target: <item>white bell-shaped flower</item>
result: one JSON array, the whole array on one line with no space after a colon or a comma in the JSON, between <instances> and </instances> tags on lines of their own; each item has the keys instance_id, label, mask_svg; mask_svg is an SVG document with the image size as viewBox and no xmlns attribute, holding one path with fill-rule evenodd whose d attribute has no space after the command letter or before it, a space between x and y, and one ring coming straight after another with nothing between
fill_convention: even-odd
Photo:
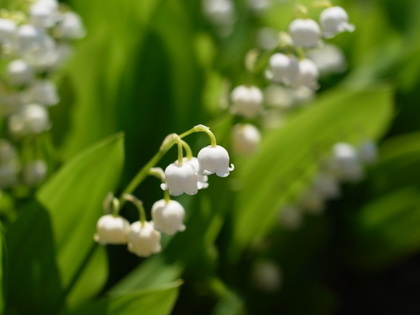
<instances>
[{"instance_id":1,"label":"white bell-shaped flower","mask_svg":"<svg viewBox=\"0 0 420 315\"><path fill-rule=\"evenodd\" d=\"M0 18L0 43L2 44L6 44L10 43L13 39L17 28L16 23L12 20L8 19Z\"/></svg>"},{"instance_id":2,"label":"white bell-shaped flower","mask_svg":"<svg viewBox=\"0 0 420 315\"><path fill-rule=\"evenodd\" d=\"M251 124L237 124L233 127L232 134L232 147L234 152L247 155L255 153L258 149L259 145L261 141L261 134L258 128Z\"/></svg>"},{"instance_id":3,"label":"white bell-shaped flower","mask_svg":"<svg viewBox=\"0 0 420 315\"><path fill-rule=\"evenodd\" d=\"M260 89L254 86L247 86L241 85L232 90L231 95L232 109L235 114L241 115L247 118L255 118L262 109L263 99L263 95Z\"/></svg>"},{"instance_id":4,"label":"white bell-shaped flower","mask_svg":"<svg viewBox=\"0 0 420 315\"><path fill-rule=\"evenodd\" d=\"M33 80L34 76L33 70L31 66L26 62L24 60L18 59L13 61L12 61L8 64L7 69L7 74L9 79L12 84L17 85L21 85L30 83Z\"/></svg>"},{"instance_id":5,"label":"white bell-shaped flower","mask_svg":"<svg viewBox=\"0 0 420 315\"><path fill-rule=\"evenodd\" d=\"M173 196L178 196L184 193L189 195L193 195L197 194L198 188L198 176L193 166L189 163L184 163L180 164L177 162L175 162L166 167L165 171L165 175L166 183L161 184L161 188L164 190L169 190L169 194Z\"/></svg>"},{"instance_id":6,"label":"white bell-shaped flower","mask_svg":"<svg viewBox=\"0 0 420 315\"><path fill-rule=\"evenodd\" d=\"M130 226L128 221L122 217L109 214L107 215L101 216L97 222L97 231L94 237L95 241L103 245L108 244L126 244L128 239L128 233Z\"/></svg>"},{"instance_id":7,"label":"white bell-shaped flower","mask_svg":"<svg viewBox=\"0 0 420 315\"><path fill-rule=\"evenodd\" d=\"M319 76L319 72L316 66L311 60L307 59L303 59L299 61L299 83L304 86L310 89L314 90L318 89L319 85L318 82Z\"/></svg>"},{"instance_id":8,"label":"white bell-shaped flower","mask_svg":"<svg viewBox=\"0 0 420 315\"><path fill-rule=\"evenodd\" d=\"M57 14L56 9L47 2L41 1L33 3L29 10L29 19L32 24L37 27L42 28L50 28L56 23L57 19Z\"/></svg>"},{"instance_id":9,"label":"white bell-shaped flower","mask_svg":"<svg viewBox=\"0 0 420 315\"><path fill-rule=\"evenodd\" d=\"M321 75L327 75L333 73L341 73L345 71L347 67L347 64L343 53L338 46L327 44L307 52L307 58L313 61L318 69Z\"/></svg>"},{"instance_id":10,"label":"white bell-shaped flower","mask_svg":"<svg viewBox=\"0 0 420 315\"><path fill-rule=\"evenodd\" d=\"M220 177L227 177L230 172L234 170L234 165L232 164L229 165L229 155L226 149L218 145L214 146L209 145L209 146L202 148L199 152L197 156L199 163L200 168L199 169L200 174L208 175L215 174Z\"/></svg>"},{"instance_id":11,"label":"white bell-shaped flower","mask_svg":"<svg viewBox=\"0 0 420 315\"><path fill-rule=\"evenodd\" d=\"M144 224L138 221L136 221L130 225L129 231L127 236L128 242L128 250L133 253L141 257L147 257L154 253L160 252L161 248L160 242L161 236L159 232L154 228L153 222L144 222Z\"/></svg>"},{"instance_id":12,"label":"white bell-shaped flower","mask_svg":"<svg viewBox=\"0 0 420 315\"><path fill-rule=\"evenodd\" d=\"M208 176L204 175L198 173L199 171L199 162L197 158L195 157L191 157L193 158L189 159L185 157L183 160L184 163L188 163L193 166L195 173L197 173L197 184L198 189L204 189L208 187Z\"/></svg>"},{"instance_id":13,"label":"white bell-shaped flower","mask_svg":"<svg viewBox=\"0 0 420 315\"><path fill-rule=\"evenodd\" d=\"M26 185L31 186L36 185L40 183L44 180L47 173L47 165L45 161L43 160L33 160L35 161L30 161L30 162L23 166L22 171L23 181Z\"/></svg>"},{"instance_id":14,"label":"white bell-shaped flower","mask_svg":"<svg viewBox=\"0 0 420 315\"><path fill-rule=\"evenodd\" d=\"M351 32L355 30L355 26L348 22L349 18L347 12L343 8L338 6L334 6L326 9L321 12L320 19L320 23L323 29L323 36L327 38L334 37L336 34L347 31Z\"/></svg>"},{"instance_id":15,"label":"white bell-shaped flower","mask_svg":"<svg viewBox=\"0 0 420 315\"><path fill-rule=\"evenodd\" d=\"M338 177L339 178L344 181L356 181L362 179L364 174L358 155L355 149L351 144L347 143L336 143L333 148L332 166Z\"/></svg>"},{"instance_id":16,"label":"white bell-shaped flower","mask_svg":"<svg viewBox=\"0 0 420 315\"><path fill-rule=\"evenodd\" d=\"M16 43L18 52L22 55L23 55L28 51L32 50L33 48L38 46L42 36L42 31L31 24L26 24L19 26L16 36Z\"/></svg>"},{"instance_id":17,"label":"white bell-shaped flower","mask_svg":"<svg viewBox=\"0 0 420 315\"><path fill-rule=\"evenodd\" d=\"M295 46L298 46L306 48L312 48L318 46L320 42L321 32L320 28L316 21L309 19L294 19L289 26L289 32L293 42Z\"/></svg>"},{"instance_id":18,"label":"white bell-shaped flower","mask_svg":"<svg viewBox=\"0 0 420 315\"><path fill-rule=\"evenodd\" d=\"M49 106L55 105L59 102L59 98L56 87L54 83L48 80L38 80L33 83L29 88L27 94L28 102Z\"/></svg>"},{"instance_id":19,"label":"white bell-shaped flower","mask_svg":"<svg viewBox=\"0 0 420 315\"><path fill-rule=\"evenodd\" d=\"M376 162L378 158L378 148L376 143L370 140L365 139L367 140L362 141L358 148L358 155L359 159L362 163L369 164L367 165L372 164Z\"/></svg>"},{"instance_id":20,"label":"white bell-shaped flower","mask_svg":"<svg viewBox=\"0 0 420 315\"><path fill-rule=\"evenodd\" d=\"M45 131L50 128L50 122L48 112L45 108L46 107L35 104L29 104L24 107L21 112L20 112L9 117L9 131L13 137L19 137L32 135L35 135Z\"/></svg>"},{"instance_id":21,"label":"white bell-shaped flower","mask_svg":"<svg viewBox=\"0 0 420 315\"><path fill-rule=\"evenodd\" d=\"M183 223L185 215L185 211L183 206L178 202L174 200L164 201L166 200L159 200L153 204L151 212L152 212L152 217L154 224L155 229L163 233L170 235L174 235L176 232L185 230L185 226Z\"/></svg>"},{"instance_id":22,"label":"white bell-shaped flower","mask_svg":"<svg viewBox=\"0 0 420 315\"><path fill-rule=\"evenodd\" d=\"M81 19L79 15L73 12L67 12L63 14L62 13L59 24L57 26L57 32L60 37L68 39L78 39L84 37L86 33Z\"/></svg>"},{"instance_id":23,"label":"white bell-shaped flower","mask_svg":"<svg viewBox=\"0 0 420 315\"><path fill-rule=\"evenodd\" d=\"M296 57L292 55L287 55L280 53L275 53L270 57L269 62L269 71L271 74L271 80L277 83L282 83L291 85L295 84L298 80L299 74L299 65L298 61Z\"/></svg>"}]
</instances>

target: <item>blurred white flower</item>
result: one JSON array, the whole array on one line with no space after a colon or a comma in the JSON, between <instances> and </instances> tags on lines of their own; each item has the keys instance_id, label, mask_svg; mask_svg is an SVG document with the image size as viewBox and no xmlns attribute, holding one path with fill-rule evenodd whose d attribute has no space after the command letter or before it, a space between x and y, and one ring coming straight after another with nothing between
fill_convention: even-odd
<instances>
[{"instance_id":1,"label":"blurred white flower","mask_svg":"<svg viewBox=\"0 0 420 315\"><path fill-rule=\"evenodd\" d=\"M270 261L265 260L263 261L257 261L253 266L251 273L252 279L255 287L263 291L272 292L276 291L281 287L282 277L280 269L277 265Z\"/></svg>"},{"instance_id":2,"label":"blurred white flower","mask_svg":"<svg viewBox=\"0 0 420 315\"><path fill-rule=\"evenodd\" d=\"M31 5L29 9L29 19L32 24L37 27L42 28L48 28L53 27L57 20L57 13L56 8L48 2L44 1L39 1Z\"/></svg>"},{"instance_id":3,"label":"blurred white flower","mask_svg":"<svg viewBox=\"0 0 420 315\"><path fill-rule=\"evenodd\" d=\"M347 67L347 64L344 56L341 50L337 46L330 44L326 44L309 51L307 54L307 58L313 61L318 69L321 75L326 75L332 73L341 73L345 71Z\"/></svg>"},{"instance_id":4,"label":"blurred white flower","mask_svg":"<svg viewBox=\"0 0 420 315\"><path fill-rule=\"evenodd\" d=\"M35 103L48 106L56 105L59 101L59 99L55 84L48 80L37 80L30 86L27 93L28 93L27 98L28 96L28 102Z\"/></svg>"},{"instance_id":5,"label":"blurred white flower","mask_svg":"<svg viewBox=\"0 0 420 315\"><path fill-rule=\"evenodd\" d=\"M165 172L165 176L166 182L160 185L163 190L168 190L170 195L174 196L178 196L184 193L189 195L193 195L197 194L198 190L198 176L193 166L189 163L184 163L180 164L177 162L175 162L166 167Z\"/></svg>"},{"instance_id":6,"label":"blurred white flower","mask_svg":"<svg viewBox=\"0 0 420 315\"><path fill-rule=\"evenodd\" d=\"M299 83L304 86L310 89L315 90L319 88L318 80L319 78L319 72L316 66L311 60L307 59L301 59L303 60L299 60Z\"/></svg>"},{"instance_id":7,"label":"blurred white flower","mask_svg":"<svg viewBox=\"0 0 420 315\"><path fill-rule=\"evenodd\" d=\"M11 83L15 85L21 85L30 83L33 80L34 76L33 70L31 66L26 62L24 60L18 59L10 62L7 66L7 75Z\"/></svg>"},{"instance_id":8,"label":"blurred white flower","mask_svg":"<svg viewBox=\"0 0 420 315\"><path fill-rule=\"evenodd\" d=\"M211 146L211 145L201 149L197 156L199 163L199 173L205 175L210 175L216 173L217 176L222 177L227 177L230 172L234 170L233 164L229 164L229 155L226 149L218 145L216 146Z\"/></svg>"},{"instance_id":9,"label":"blurred white flower","mask_svg":"<svg viewBox=\"0 0 420 315\"><path fill-rule=\"evenodd\" d=\"M0 18L0 43L3 44L8 44L13 40L17 28L16 23L12 20L8 19Z\"/></svg>"},{"instance_id":10,"label":"blurred white flower","mask_svg":"<svg viewBox=\"0 0 420 315\"><path fill-rule=\"evenodd\" d=\"M357 181L362 179L364 174L358 155L355 149L351 144L347 143L336 143L333 147L333 152L332 159L330 165L333 171L337 174L338 178L344 181Z\"/></svg>"},{"instance_id":11,"label":"blurred white flower","mask_svg":"<svg viewBox=\"0 0 420 315\"><path fill-rule=\"evenodd\" d=\"M271 75L270 79L277 83L281 83L293 85L298 81L299 75L299 65L298 61L296 57L292 55L286 55L282 53L275 53L270 57L269 62L269 71Z\"/></svg>"},{"instance_id":12,"label":"blurred white flower","mask_svg":"<svg viewBox=\"0 0 420 315\"><path fill-rule=\"evenodd\" d=\"M109 214L107 215L101 216L97 222L97 232L94 237L94 240L103 245L108 244L126 244L128 240L127 236L129 229L130 225L128 221L122 217Z\"/></svg>"},{"instance_id":13,"label":"blurred white flower","mask_svg":"<svg viewBox=\"0 0 420 315\"><path fill-rule=\"evenodd\" d=\"M349 24L348 20L349 18L347 12L343 8L338 6L334 6L326 9L321 12L320 19L320 23L323 29L323 36L327 38L334 37L336 34L347 31L351 32L355 30L355 25Z\"/></svg>"},{"instance_id":14,"label":"blurred white flower","mask_svg":"<svg viewBox=\"0 0 420 315\"><path fill-rule=\"evenodd\" d=\"M257 42L257 46L265 50L271 50L275 48L278 45L279 41L278 34L275 29L269 28L263 28L258 31L256 40Z\"/></svg>"},{"instance_id":15,"label":"blurred white flower","mask_svg":"<svg viewBox=\"0 0 420 315\"><path fill-rule=\"evenodd\" d=\"M154 253L160 252L161 248L160 242L161 236L159 232L155 230L153 222L145 222L142 226L142 222L136 221L130 225L129 231L127 236L128 244L128 250L133 253L141 257L147 257Z\"/></svg>"},{"instance_id":16,"label":"blurred white flower","mask_svg":"<svg viewBox=\"0 0 420 315\"><path fill-rule=\"evenodd\" d=\"M377 145L374 141L366 139L361 142L361 143L358 148L358 155L359 159L362 163L369 164L367 165L372 164L376 162L378 158L378 149Z\"/></svg>"},{"instance_id":17,"label":"blurred white flower","mask_svg":"<svg viewBox=\"0 0 420 315\"><path fill-rule=\"evenodd\" d=\"M302 224L303 218L303 212L301 208L299 206L290 204L291 205L286 205L280 209L278 217L279 223L281 226L287 229L291 230L295 230L299 228Z\"/></svg>"},{"instance_id":18,"label":"blurred white flower","mask_svg":"<svg viewBox=\"0 0 420 315\"><path fill-rule=\"evenodd\" d=\"M24 165L23 166L22 171L23 181L26 185L31 186L36 185L40 183L44 180L47 173L47 165L45 161L43 160L36 160L28 162Z\"/></svg>"},{"instance_id":19,"label":"blurred white flower","mask_svg":"<svg viewBox=\"0 0 420 315\"><path fill-rule=\"evenodd\" d=\"M334 175L324 172L321 172L316 175L313 182L313 189L320 194L323 198L327 199L331 199L338 198L340 195L340 187L339 183L337 179Z\"/></svg>"},{"instance_id":20,"label":"blurred white flower","mask_svg":"<svg viewBox=\"0 0 420 315\"><path fill-rule=\"evenodd\" d=\"M185 230L185 226L183 222L185 215L185 211L183 206L178 202L174 200L168 200L170 201L163 200L159 200L153 204L152 209L152 217L154 224L155 229L163 233L170 235L174 235L176 232Z\"/></svg>"},{"instance_id":21,"label":"blurred white flower","mask_svg":"<svg viewBox=\"0 0 420 315\"><path fill-rule=\"evenodd\" d=\"M289 26L289 32L293 42L295 46L298 46L306 48L312 48L318 46L320 42L321 31L316 21L309 19L294 19Z\"/></svg>"},{"instance_id":22,"label":"blurred white flower","mask_svg":"<svg viewBox=\"0 0 420 315\"><path fill-rule=\"evenodd\" d=\"M60 21L57 26L57 32L60 37L67 39L79 39L85 36L86 34L85 28L79 15L73 12L66 12L60 16Z\"/></svg>"},{"instance_id":23,"label":"blurred white flower","mask_svg":"<svg viewBox=\"0 0 420 315\"><path fill-rule=\"evenodd\" d=\"M261 141L261 134L258 128L251 124L237 124L233 126L232 133L232 147L234 152L236 153L249 155L255 153L258 149L259 145Z\"/></svg>"},{"instance_id":24,"label":"blurred white flower","mask_svg":"<svg viewBox=\"0 0 420 315\"><path fill-rule=\"evenodd\" d=\"M20 112L9 117L9 131L12 136L17 138L25 136L35 135L45 131L50 128L50 124L48 112L45 108L46 107L35 104L28 104L30 105L25 105L21 112Z\"/></svg>"},{"instance_id":25,"label":"blurred white flower","mask_svg":"<svg viewBox=\"0 0 420 315\"><path fill-rule=\"evenodd\" d=\"M231 93L232 111L236 114L241 115L247 118L255 118L261 110L263 101L263 95L260 89L254 86L246 86L242 85L234 88Z\"/></svg>"}]
</instances>

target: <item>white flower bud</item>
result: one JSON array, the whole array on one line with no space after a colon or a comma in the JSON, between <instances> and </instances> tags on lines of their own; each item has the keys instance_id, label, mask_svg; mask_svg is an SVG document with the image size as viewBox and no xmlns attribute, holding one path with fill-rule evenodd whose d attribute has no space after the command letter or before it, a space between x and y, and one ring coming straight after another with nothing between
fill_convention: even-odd
<instances>
[{"instance_id":1,"label":"white flower bud","mask_svg":"<svg viewBox=\"0 0 420 315\"><path fill-rule=\"evenodd\" d=\"M351 144L345 143L336 143L333 147L333 153L332 162L331 166L332 166L339 179L346 181L355 181L359 180L363 178L363 169L358 158L357 153L355 149Z\"/></svg>"},{"instance_id":2,"label":"white flower bud","mask_svg":"<svg viewBox=\"0 0 420 315\"><path fill-rule=\"evenodd\" d=\"M185 215L185 211L183 206L178 202L174 200L164 201L166 200L158 200L152 207L152 216L154 224L155 229L161 232L169 235L173 235L179 231L181 232L185 230L185 226L183 222Z\"/></svg>"},{"instance_id":3,"label":"white flower bud","mask_svg":"<svg viewBox=\"0 0 420 315\"><path fill-rule=\"evenodd\" d=\"M56 9L52 7L52 6L45 2L41 1L42 2L37 2L32 5L29 10L29 17L31 24L37 27L42 28L48 28L52 27L55 23L57 19L57 14Z\"/></svg>"},{"instance_id":4,"label":"white flower bud","mask_svg":"<svg viewBox=\"0 0 420 315\"><path fill-rule=\"evenodd\" d=\"M36 185L40 183L44 180L47 173L47 165L45 161L43 160L35 160L30 162L23 166L22 173L23 177L23 181L26 185L31 186Z\"/></svg>"},{"instance_id":5,"label":"white flower bud","mask_svg":"<svg viewBox=\"0 0 420 315\"><path fill-rule=\"evenodd\" d=\"M257 36L257 46L264 50L271 50L275 48L278 44L279 41L277 32L273 29L269 28L263 28L258 31Z\"/></svg>"},{"instance_id":6,"label":"white flower bud","mask_svg":"<svg viewBox=\"0 0 420 315\"><path fill-rule=\"evenodd\" d=\"M341 50L336 45L327 44L322 46L308 52L307 55L308 59L312 60L315 64L319 71L322 75L326 75L332 73L341 73L345 71L347 67L347 62L346 64L345 58Z\"/></svg>"},{"instance_id":7,"label":"white flower bud","mask_svg":"<svg viewBox=\"0 0 420 315\"><path fill-rule=\"evenodd\" d=\"M315 20L309 19L294 19L289 26L289 33L292 38L294 45L306 48L312 48L318 46L320 42L321 31L318 25Z\"/></svg>"},{"instance_id":8,"label":"white flower bud","mask_svg":"<svg viewBox=\"0 0 420 315\"><path fill-rule=\"evenodd\" d=\"M360 145L358 149L358 154L359 160L363 163L368 164L372 164L376 162L378 158L378 149L376 143L370 140L364 140Z\"/></svg>"},{"instance_id":9,"label":"white flower bud","mask_svg":"<svg viewBox=\"0 0 420 315\"><path fill-rule=\"evenodd\" d=\"M173 196L178 196L184 193L189 195L193 195L197 194L198 190L198 176L193 167L190 163L184 163L180 164L176 162L166 167L165 171L165 175L166 183L161 184L161 188L164 190L169 190L169 194Z\"/></svg>"},{"instance_id":10,"label":"white flower bud","mask_svg":"<svg viewBox=\"0 0 420 315\"><path fill-rule=\"evenodd\" d=\"M290 84L294 84L297 82L299 75L299 65L298 61L296 57L292 55L289 56L281 53L275 53L270 57L269 62L269 70L271 73L271 78L274 82L279 83Z\"/></svg>"},{"instance_id":11,"label":"white flower bud","mask_svg":"<svg viewBox=\"0 0 420 315\"><path fill-rule=\"evenodd\" d=\"M34 104L30 104L25 106L22 111L9 117L9 132L15 137L20 137L38 134L47 130L50 128L50 124L49 117L47 110L42 106Z\"/></svg>"},{"instance_id":12,"label":"white flower bud","mask_svg":"<svg viewBox=\"0 0 420 315\"><path fill-rule=\"evenodd\" d=\"M48 106L56 105L59 101L59 97L56 88L55 84L48 80L38 80L29 88L28 93L28 102L35 103Z\"/></svg>"},{"instance_id":13,"label":"white flower bud","mask_svg":"<svg viewBox=\"0 0 420 315\"><path fill-rule=\"evenodd\" d=\"M119 216L115 216L108 214L100 217L97 223L97 233L94 237L95 241L103 245L108 244L126 244L128 240L128 233L130 226L129 222L124 218Z\"/></svg>"},{"instance_id":14,"label":"white flower bud","mask_svg":"<svg viewBox=\"0 0 420 315\"><path fill-rule=\"evenodd\" d=\"M198 154L197 158L198 158L200 168L199 171L200 174L209 175L216 173L217 176L222 177L227 177L229 174L229 172L234 170L234 165L231 163L229 167L229 155L227 151L222 147L218 145L214 147L210 145L201 149Z\"/></svg>"},{"instance_id":15,"label":"white flower bud","mask_svg":"<svg viewBox=\"0 0 420 315\"><path fill-rule=\"evenodd\" d=\"M348 15L342 7L335 6L326 9L321 12L320 19L320 23L324 31L323 36L327 38L334 37L336 34L347 31L351 32L355 30L354 25L348 23Z\"/></svg>"},{"instance_id":16,"label":"white flower bud","mask_svg":"<svg viewBox=\"0 0 420 315\"><path fill-rule=\"evenodd\" d=\"M133 253L141 257L147 257L154 253L160 252L161 248L160 242L161 236L159 232L155 230L153 222L145 222L142 226L142 222L137 221L132 223L127 236L128 240L128 250Z\"/></svg>"},{"instance_id":17,"label":"white flower bud","mask_svg":"<svg viewBox=\"0 0 420 315\"><path fill-rule=\"evenodd\" d=\"M73 12L67 12L62 14L60 22L57 26L58 36L68 39L78 39L84 37L86 33L83 24L79 15Z\"/></svg>"},{"instance_id":18,"label":"white flower bud","mask_svg":"<svg viewBox=\"0 0 420 315\"><path fill-rule=\"evenodd\" d=\"M260 89L254 86L246 87L248 86L241 85L232 90L231 95L232 107L232 111L237 114L243 116L247 118L255 118L261 110L263 101L263 95Z\"/></svg>"},{"instance_id":19,"label":"white flower bud","mask_svg":"<svg viewBox=\"0 0 420 315\"><path fill-rule=\"evenodd\" d=\"M264 291L271 292L277 291L280 287L282 279L281 272L277 265L276 265L270 261L259 261L254 264L251 274L253 282L256 288Z\"/></svg>"},{"instance_id":20,"label":"white flower bud","mask_svg":"<svg viewBox=\"0 0 420 315\"><path fill-rule=\"evenodd\" d=\"M303 218L303 212L301 208L296 205L285 205L279 212L278 219L281 226L290 230L295 230L299 228L302 224Z\"/></svg>"},{"instance_id":21,"label":"white flower bud","mask_svg":"<svg viewBox=\"0 0 420 315\"><path fill-rule=\"evenodd\" d=\"M299 61L299 83L304 86L310 89L316 90L319 86L318 82L319 76L319 72L316 66L311 60L307 59L303 59Z\"/></svg>"},{"instance_id":22,"label":"white flower bud","mask_svg":"<svg viewBox=\"0 0 420 315\"><path fill-rule=\"evenodd\" d=\"M10 43L13 39L15 35L16 29L16 24L13 20L0 18L0 43L3 44Z\"/></svg>"},{"instance_id":23,"label":"white flower bud","mask_svg":"<svg viewBox=\"0 0 420 315\"><path fill-rule=\"evenodd\" d=\"M241 154L251 154L255 153L258 149L259 145L261 141L261 135L259 130L254 126L250 124L237 124L233 127L232 134L232 147L235 152Z\"/></svg>"},{"instance_id":24,"label":"white flower bud","mask_svg":"<svg viewBox=\"0 0 420 315\"><path fill-rule=\"evenodd\" d=\"M31 81L33 80L34 76L32 68L28 63L23 60L18 59L13 61L12 61L8 64L7 69L7 74L11 83L15 85L20 85L27 84Z\"/></svg>"}]
</instances>

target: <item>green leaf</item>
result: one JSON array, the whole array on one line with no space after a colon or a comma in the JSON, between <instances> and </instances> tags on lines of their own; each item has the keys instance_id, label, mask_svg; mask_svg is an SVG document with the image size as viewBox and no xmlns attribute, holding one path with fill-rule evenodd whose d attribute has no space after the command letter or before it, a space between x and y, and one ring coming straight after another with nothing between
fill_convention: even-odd
<instances>
[{"instance_id":1,"label":"green leaf","mask_svg":"<svg viewBox=\"0 0 420 315\"><path fill-rule=\"evenodd\" d=\"M259 154L240 166L244 170L238 175L241 189L238 195L235 211L235 224L234 237L236 244L241 248L250 242L256 240L266 232L276 221L276 216L280 208L288 202L295 200L298 196L308 185L322 158L329 153L333 144L339 141L348 141L356 144L364 138L376 139L383 133L392 115L392 94L389 88L383 87L363 90L347 90L342 88L323 95L306 110L301 112L285 126L266 135Z\"/></svg>"},{"instance_id":2,"label":"green leaf","mask_svg":"<svg viewBox=\"0 0 420 315\"><path fill-rule=\"evenodd\" d=\"M103 141L80 154L64 165L41 189L37 195L38 199L48 212L50 218L61 284L67 294L73 295L72 289L81 275L90 276L83 273L83 269L88 266L91 258L100 254L95 254L97 250L104 250L100 248L96 248L93 239L97 219L102 215L102 203L106 195L115 189L119 180L123 164L123 134L117 134ZM79 287L77 294L80 300L89 298L97 293L106 279L106 263L105 258L102 254L101 259L96 259L96 266L90 266L90 270L95 270L90 275L91 286Z\"/></svg>"},{"instance_id":3,"label":"green leaf","mask_svg":"<svg viewBox=\"0 0 420 315\"><path fill-rule=\"evenodd\" d=\"M3 314L5 308L4 291L5 284L4 277L5 272L4 267L5 256L4 253L4 233L2 224L0 224L0 314Z\"/></svg>"},{"instance_id":4,"label":"green leaf","mask_svg":"<svg viewBox=\"0 0 420 315\"><path fill-rule=\"evenodd\" d=\"M146 290L120 295L111 296L100 299L94 303L88 304L68 314L76 315L107 314L129 315L134 314L142 314L165 315L170 314L177 297L179 287L182 283L182 281L177 281L177 282L170 284L151 290Z\"/></svg>"}]
</instances>

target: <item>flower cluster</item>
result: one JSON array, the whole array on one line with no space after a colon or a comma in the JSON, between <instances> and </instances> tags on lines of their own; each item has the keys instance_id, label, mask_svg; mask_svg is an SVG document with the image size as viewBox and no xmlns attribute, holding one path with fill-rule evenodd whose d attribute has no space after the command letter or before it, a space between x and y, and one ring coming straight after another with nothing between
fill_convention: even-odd
<instances>
[{"instance_id":1,"label":"flower cluster","mask_svg":"<svg viewBox=\"0 0 420 315\"><path fill-rule=\"evenodd\" d=\"M0 51L2 58L6 63L2 70L0 87L2 91L0 98L0 114L7 127L9 142L9 146L14 142L20 142L24 139L33 138L49 130L51 126L49 117L48 108L59 103L59 98L56 87L52 79L56 71L71 54L71 42L86 35L80 17L66 6L60 4L55 0L36 0L19 3L20 7L13 11L3 10L0 15ZM36 156L21 162L21 183L28 185L35 185L42 181L47 172L47 167L42 157ZM11 175L0 178L0 186L9 187L18 183L17 175L19 167L6 171ZM19 164L18 158L13 162ZM31 151L38 151L33 147Z\"/></svg>"},{"instance_id":2,"label":"flower cluster","mask_svg":"<svg viewBox=\"0 0 420 315\"><path fill-rule=\"evenodd\" d=\"M329 6L320 12L319 23L309 17L306 7L298 7L299 18L292 20L288 28L288 32L276 32L266 28L262 30L261 48L267 52L260 52L255 49L251 50L246 57L245 63L250 74L257 77L262 70L266 79L265 90L255 84L241 85L235 86L230 93L230 109L233 114L241 117L246 122L241 122L232 129L232 147L237 154L252 154L257 152L261 137L256 120L260 118L263 127L277 127L281 122L282 113L296 105L304 103L312 99L315 91L319 88L319 79L322 74L343 71L345 67L344 59L339 49L332 45L324 45L322 38L330 38L344 31L354 31L354 26L348 23L348 14L340 7L333 6ZM261 67L261 59L266 68Z\"/></svg>"},{"instance_id":3,"label":"flower cluster","mask_svg":"<svg viewBox=\"0 0 420 315\"><path fill-rule=\"evenodd\" d=\"M312 179L308 189L298 199L296 203L287 205L280 210L279 215L279 222L285 227L292 229L298 228L301 224L303 212L316 214L320 213L324 210L326 201L340 197L340 183L360 181L364 176L364 166L376 162L378 155L377 144L371 140L365 139L356 147L349 143L343 142L334 143L329 156L321 161L318 171Z\"/></svg>"},{"instance_id":4,"label":"flower cluster","mask_svg":"<svg viewBox=\"0 0 420 315\"><path fill-rule=\"evenodd\" d=\"M195 195L200 190L208 187L208 176L214 174L220 177L227 177L234 167L230 162L230 158L226 149L216 143L216 138L207 126L199 125L180 135L172 134L165 139L158 154L159 158L165 154L174 143L178 146L178 159L166 167L165 171L150 165L159 162L152 159L145 167L141 169L119 199L113 197L105 202L105 211L113 213L102 216L97 223L97 233L93 239L102 244L127 244L129 251L141 257L146 257L161 250L160 241L162 232L171 236L186 229L184 223L185 209L178 201L172 200L169 196L178 196L182 194ZM147 221L144 207L142 202L130 194L148 174L158 177L162 182L161 187L164 192L164 198L154 203L151 210L152 221ZM196 158L192 154L192 150L182 138L194 132L204 132L210 137L211 144L201 149ZM139 220L131 224L118 214L125 201L131 202L138 208L140 216ZM185 149L186 158L183 153Z\"/></svg>"}]
</instances>

